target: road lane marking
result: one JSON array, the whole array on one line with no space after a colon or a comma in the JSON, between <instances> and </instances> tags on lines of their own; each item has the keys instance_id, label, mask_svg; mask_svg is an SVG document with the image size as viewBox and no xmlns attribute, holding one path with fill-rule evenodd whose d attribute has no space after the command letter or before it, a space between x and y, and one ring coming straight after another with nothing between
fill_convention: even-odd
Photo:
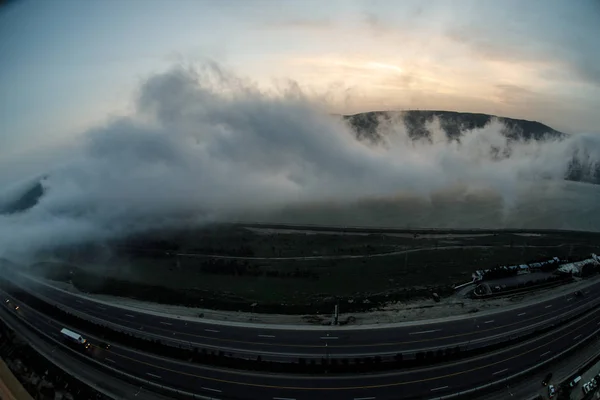
<instances>
[{"instance_id":1,"label":"road lane marking","mask_svg":"<svg viewBox=\"0 0 600 400\"><path fill-rule=\"evenodd\" d=\"M332 336L324 336L326 337L322 337L319 339L328 340L333 340L338 339L338 337Z\"/></svg>"},{"instance_id":2,"label":"road lane marking","mask_svg":"<svg viewBox=\"0 0 600 400\"><path fill-rule=\"evenodd\" d=\"M576 340L582 336L581 334L577 336L573 339Z\"/></svg>"},{"instance_id":3,"label":"road lane marking","mask_svg":"<svg viewBox=\"0 0 600 400\"><path fill-rule=\"evenodd\" d=\"M540 357L544 357L546 355L551 353L551 351L548 351L540 355Z\"/></svg>"},{"instance_id":4,"label":"road lane marking","mask_svg":"<svg viewBox=\"0 0 600 400\"><path fill-rule=\"evenodd\" d=\"M259 334L258 337L269 338L276 338L274 337L276 336L272 335Z\"/></svg>"},{"instance_id":5,"label":"road lane marking","mask_svg":"<svg viewBox=\"0 0 600 400\"><path fill-rule=\"evenodd\" d=\"M522 316L527 314L524 312L517 315L518 316Z\"/></svg>"},{"instance_id":6,"label":"road lane marking","mask_svg":"<svg viewBox=\"0 0 600 400\"><path fill-rule=\"evenodd\" d=\"M491 375L496 375L507 371L509 369L507 368L502 370L492 373L494 374Z\"/></svg>"},{"instance_id":7,"label":"road lane marking","mask_svg":"<svg viewBox=\"0 0 600 400\"><path fill-rule=\"evenodd\" d=\"M219 393L223 391L222 390L216 389L206 387L202 387L200 388L208 391L219 392Z\"/></svg>"},{"instance_id":8,"label":"road lane marking","mask_svg":"<svg viewBox=\"0 0 600 400\"><path fill-rule=\"evenodd\" d=\"M496 320L491 320L483 322L486 324L491 323L492 323Z\"/></svg>"},{"instance_id":9,"label":"road lane marking","mask_svg":"<svg viewBox=\"0 0 600 400\"><path fill-rule=\"evenodd\" d=\"M106 359L104 360L112 363L117 363L113 360L108 358L104 358Z\"/></svg>"},{"instance_id":10,"label":"road lane marking","mask_svg":"<svg viewBox=\"0 0 600 400\"><path fill-rule=\"evenodd\" d=\"M76 302L82 304L84 303L82 301L77 299Z\"/></svg>"},{"instance_id":11,"label":"road lane marking","mask_svg":"<svg viewBox=\"0 0 600 400\"><path fill-rule=\"evenodd\" d=\"M440 329L437 329L433 330L429 330L425 331L413 332L409 333L409 335L423 334L437 332L442 330Z\"/></svg>"},{"instance_id":12,"label":"road lane marking","mask_svg":"<svg viewBox=\"0 0 600 400\"><path fill-rule=\"evenodd\" d=\"M135 316L130 314L126 314L124 315L131 318L135 318Z\"/></svg>"},{"instance_id":13,"label":"road lane marking","mask_svg":"<svg viewBox=\"0 0 600 400\"><path fill-rule=\"evenodd\" d=\"M219 330L209 329L203 329L208 332L218 333L220 332Z\"/></svg>"},{"instance_id":14,"label":"road lane marking","mask_svg":"<svg viewBox=\"0 0 600 400\"><path fill-rule=\"evenodd\" d=\"M431 390L431 391L435 391L442 390L448 388L448 386L442 386L444 387L440 387L432 389Z\"/></svg>"},{"instance_id":15,"label":"road lane marking","mask_svg":"<svg viewBox=\"0 0 600 400\"><path fill-rule=\"evenodd\" d=\"M148 375L156 378L161 379L161 377L157 375L150 373L145 373Z\"/></svg>"},{"instance_id":16,"label":"road lane marking","mask_svg":"<svg viewBox=\"0 0 600 400\"><path fill-rule=\"evenodd\" d=\"M544 307L547 308L545 309L550 308L552 307L552 305L548 305Z\"/></svg>"},{"instance_id":17,"label":"road lane marking","mask_svg":"<svg viewBox=\"0 0 600 400\"><path fill-rule=\"evenodd\" d=\"M584 292L585 294L589 294L591 292L589 290Z\"/></svg>"},{"instance_id":18,"label":"road lane marking","mask_svg":"<svg viewBox=\"0 0 600 400\"><path fill-rule=\"evenodd\" d=\"M571 298L568 298L565 300L569 301L573 300L573 297L569 297Z\"/></svg>"},{"instance_id":19,"label":"road lane marking","mask_svg":"<svg viewBox=\"0 0 600 400\"><path fill-rule=\"evenodd\" d=\"M354 398L354 400L373 400L377 398L375 397L361 397L357 398Z\"/></svg>"},{"instance_id":20,"label":"road lane marking","mask_svg":"<svg viewBox=\"0 0 600 400\"><path fill-rule=\"evenodd\" d=\"M160 323L166 325L172 325L172 323L166 322L161 321Z\"/></svg>"},{"instance_id":21,"label":"road lane marking","mask_svg":"<svg viewBox=\"0 0 600 400\"><path fill-rule=\"evenodd\" d=\"M101 306L97 306L97 308L102 310L106 310L106 308Z\"/></svg>"}]
</instances>

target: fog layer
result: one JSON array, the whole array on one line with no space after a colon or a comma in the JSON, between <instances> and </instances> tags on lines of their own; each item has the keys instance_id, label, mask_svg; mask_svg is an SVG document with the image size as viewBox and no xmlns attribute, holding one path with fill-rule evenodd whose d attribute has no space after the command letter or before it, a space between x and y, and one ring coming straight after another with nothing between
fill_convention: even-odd
<instances>
[{"instance_id":1,"label":"fog layer","mask_svg":"<svg viewBox=\"0 0 600 400\"><path fill-rule=\"evenodd\" d=\"M385 141L376 145L355 140L356 134L340 117L327 114L320 103L308 100L294 84L278 92L263 92L251 84L212 65L195 70L179 68L150 78L139 90L133 115L113 119L84 133L84 146L58 169L43 172L44 194L35 206L24 212L0 216L0 256L27 254L49 245L105 239L157 227L233 220L297 222L425 227L500 227L557 228L600 230L599 186L563 181L574 154L580 155L582 163L597 164L600 157L600 136L582 134L536 142L509 142L501 132L503 126L496 120L482 129L465 132L459 141L449 141L435 121L429 127L430 139L411 140L399 115L379 126ZM4 201L15 196L19 184L0 197Z\"/></svg>"}]
</instances>

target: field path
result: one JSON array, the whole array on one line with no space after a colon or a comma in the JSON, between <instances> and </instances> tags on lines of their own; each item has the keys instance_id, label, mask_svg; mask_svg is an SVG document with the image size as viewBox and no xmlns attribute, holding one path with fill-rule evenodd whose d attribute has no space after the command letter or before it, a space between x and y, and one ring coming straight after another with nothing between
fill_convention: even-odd
<instances>
[{"instance_id":1,"label":"field path","mask_svg":"<svg viewBox=\"0 0 600 400\"><path fill-rule=\"evenodd\" d=\"M368 258L382 257L399 255L429 250L469 249L476 248L487 248L512 247L509 245L477 245L461 246L455 245L453 246L423 247L389 252L363 255L328 255L306 256L280 257L260 257L238 256L217 255L194 253L169 253L177 256L186 257L211 258L216 259L247 260L269 260L273 261L296 260L334 260L345 259ZM568 244L552 245L538 245L512 246L516 248L556 248L573 245L573 243Z\"/></svg>"}]
</instances>

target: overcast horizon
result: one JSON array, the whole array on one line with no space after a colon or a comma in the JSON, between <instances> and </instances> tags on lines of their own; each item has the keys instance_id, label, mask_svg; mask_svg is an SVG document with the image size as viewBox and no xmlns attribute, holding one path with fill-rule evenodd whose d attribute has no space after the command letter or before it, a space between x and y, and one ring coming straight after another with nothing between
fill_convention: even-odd
<instances>
[{"instance_id":1,"label":"overcast horizon","mask_svg":"<svg viewBox=\"0 0 600 400\"><path fill-rule=\"evenodd\" d=\"M596 1L444 1L362 1L358 0L283 2L265 0L229 1L176 1L83 2L64 0L49 2L22 0L0 8L0 85L3 89L0 108L2 158L70 140L110 116L130 113L132 95L143 81L178 64L195 65L211 60L266 89L294 80L303 91L326 103L329 112L349 114L374 110L429 109L484 113L539 121L565 133L600 132L600 40L600 3Z\"/></svg>"},{"instance_id":2,"label":"overcast horizon","mask_svg":"<svg viewBox=\"0 0 600 400\"><path fill-rule=\"evenodd\" d=\"M28 255L48 246L108 239L159 228L203 224L239 218L372 224L387 221L397 226L514 227L600 230L597 199L600 188L600 5L598 1L393 1L333 0L328 2L257 0L188 1L140 0L123 1L15 0L0 9L0 210L10 210L0 215L0 254ZM515 140L507 138L505 125L497 119L469 131L462 125L460 140L448 140L441 121L433 120L426 126L430 140L414 138L400 117L377 125L378 143L358 139L353 127L333 114L406 109L463 111L538 121L573 136ZM31 179L43 175L43 193L29 208L13 213L8 205L31 185Z\"/></svg>"}]
</instances>

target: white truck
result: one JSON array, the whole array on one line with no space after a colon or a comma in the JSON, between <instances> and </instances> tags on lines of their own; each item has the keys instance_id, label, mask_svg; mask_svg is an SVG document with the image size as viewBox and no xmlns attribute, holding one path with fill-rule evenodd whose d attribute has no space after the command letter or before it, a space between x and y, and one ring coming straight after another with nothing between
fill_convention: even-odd
<instances>
[{"instance_id":1,"label":"white truck","mask_svg":"<svg viewBox=\"0 0 600 400\"><path fill-rule=\"evenodd\" d=\"M64 338L74 343L79 344L86 348L86 349L90 347L90 343L84 338L79 334L68 329L64 328L60 331Z\"/></svg>"}]
</instances>

